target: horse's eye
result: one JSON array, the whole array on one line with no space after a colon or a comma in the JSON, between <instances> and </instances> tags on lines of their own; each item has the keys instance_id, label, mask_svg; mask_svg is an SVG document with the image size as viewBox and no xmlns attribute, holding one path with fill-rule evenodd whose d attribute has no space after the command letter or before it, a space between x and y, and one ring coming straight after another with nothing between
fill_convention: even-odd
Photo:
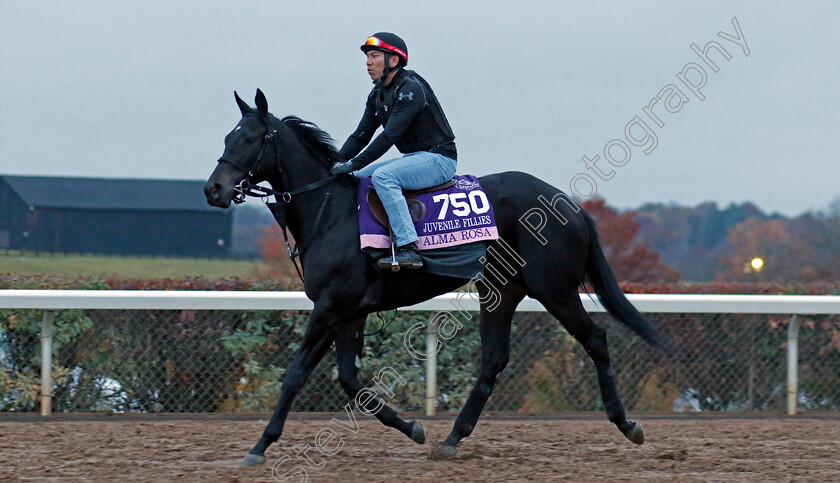
<instances>
[{"instance_id":1,"label":"horse's eye","mask_svg":"<svg viewBox=\"0 0 840 483\"><path fill-rule=\"evenodd\" d=\"M256 140L256 138L255 137L249 137L245 139L248 144L254 143Z\"/></svg>"}]
</instances>

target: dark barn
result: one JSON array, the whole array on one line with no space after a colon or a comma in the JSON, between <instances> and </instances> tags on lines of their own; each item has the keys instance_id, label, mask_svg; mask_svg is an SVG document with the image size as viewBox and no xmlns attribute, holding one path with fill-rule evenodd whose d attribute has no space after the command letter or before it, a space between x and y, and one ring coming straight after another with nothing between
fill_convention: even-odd
<instances>
[{"instance_id":1,"label":"dark barn","mask_svg":"<svg viewBox=\"0 0 840 483\"><path fill-rule=\"evenodd\" d=\"M172 256L225 256L229 254L232 224L231 211L210 207L205 200L202 181L147 180L18 176L0 175L0 249L24 250L46 252L159 255Z\"/></svg>"}]
</instances>

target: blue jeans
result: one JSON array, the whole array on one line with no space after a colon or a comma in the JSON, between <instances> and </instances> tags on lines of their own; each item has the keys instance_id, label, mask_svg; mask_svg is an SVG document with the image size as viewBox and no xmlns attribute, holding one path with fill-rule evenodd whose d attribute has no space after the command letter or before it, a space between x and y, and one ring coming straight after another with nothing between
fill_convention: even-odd
<instances>
[{"instance_id":1,"label":"blue jeans","mask_svg":"<svg viewBox=\"0 0 840 483\"><path fill-rule=\"evenodd\" d=\"M455 174L457 161L443 155L422 151L404 155L401 157L369 165L353 174L360 176L370 176L375 189L386 211L398 246L416 242L418 238L406 202L401 189L417 190L431 187L449 181Z\"/></svg>"}]
</instances>

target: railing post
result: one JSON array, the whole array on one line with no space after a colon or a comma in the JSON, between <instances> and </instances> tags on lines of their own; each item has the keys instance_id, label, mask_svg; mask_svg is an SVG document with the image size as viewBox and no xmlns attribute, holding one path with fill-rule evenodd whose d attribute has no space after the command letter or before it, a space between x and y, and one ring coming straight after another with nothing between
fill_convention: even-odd
<instances>
[{"instance_id":1,"label":"railing post","mask_svg":"<svg viewBox=\"0 0 840 483\"><path fill-rule=\"evenodd\" d=\"M41 382L40 403L42 416L49 416L51 413L51 388L52 342L54 328L53 322L54 318L54 312L49 309L44 312L41 330Z\"/></svg>"},{"instance_id":2,"label":"railing post","mask_svg":"<svg viewBox=\"0 0 840 483\"><path fill-rule=\"evenodd\" d=\"M436 320L436 312L429 320L427 325L426 344L427 357L426 358L426 416L435 416L435 404L437 397L437 387L436 374L437 366L436 362L437 344L437 327L431 322Z\"/></svg>"},{"instance_id":3,"label":"railing post","mask_svg":"<svg viewBox=\"0 0 840 483\"><path fill-rule=\"evenodd\" d=\"M799 331L799 324L797 315L793 314L788 327L787 338L787 415L797 415L798 386L798 353Z\"/></svg>"}]
</instances>

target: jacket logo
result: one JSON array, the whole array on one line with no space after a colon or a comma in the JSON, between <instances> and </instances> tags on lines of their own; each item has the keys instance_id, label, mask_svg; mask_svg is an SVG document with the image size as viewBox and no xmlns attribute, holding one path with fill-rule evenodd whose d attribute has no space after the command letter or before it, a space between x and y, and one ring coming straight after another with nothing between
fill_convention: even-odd
<instances>
[{"instance_id":1,"label":"jacket logo","mask_svg":"<svg viewBox=\"0 0 840 483\"><path fill-rule=\"evenodd\" d=\"M399 100L401 101L406 98L410 101L413 100L413 92L406 93L402 93L402 91L399 95Z\"/></svg>"}]
</instances>

